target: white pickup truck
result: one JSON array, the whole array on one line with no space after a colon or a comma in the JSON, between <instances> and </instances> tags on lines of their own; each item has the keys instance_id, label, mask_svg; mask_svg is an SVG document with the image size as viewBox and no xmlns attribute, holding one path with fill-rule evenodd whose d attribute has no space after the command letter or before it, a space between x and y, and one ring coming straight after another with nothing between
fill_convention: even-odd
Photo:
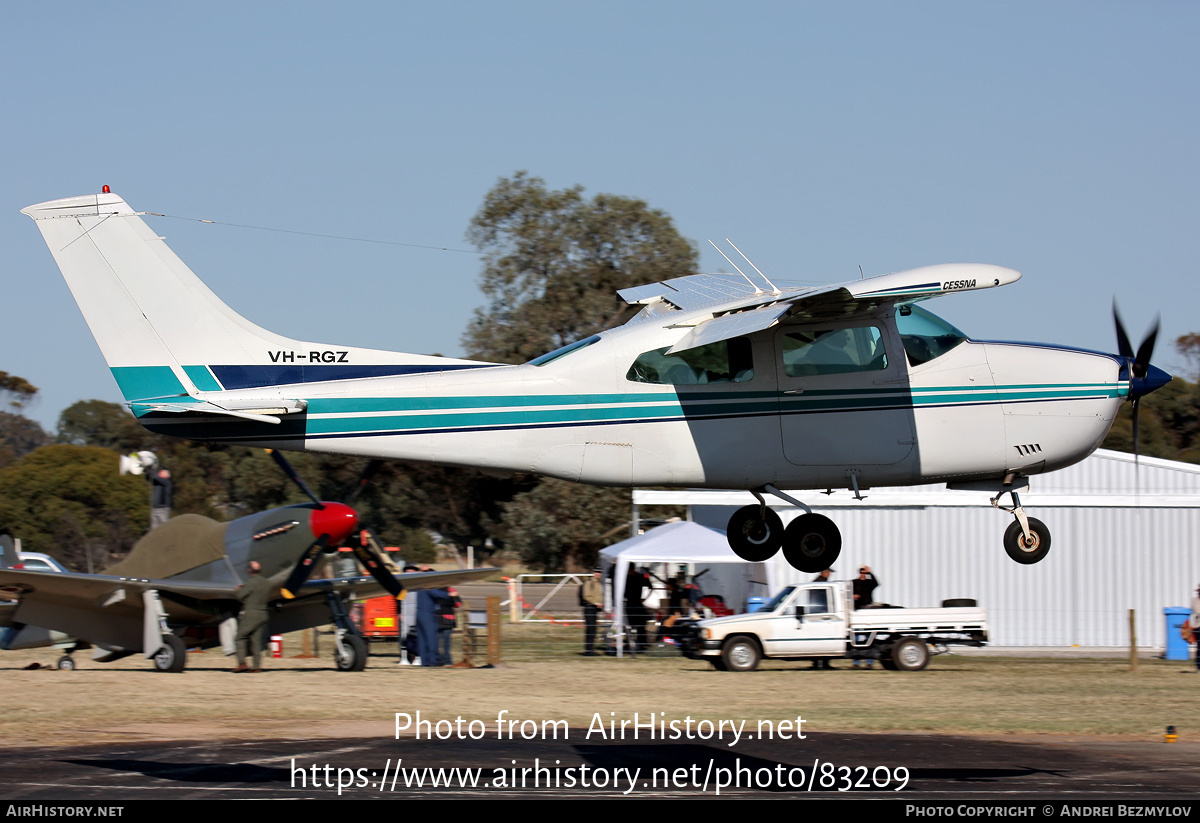
<instances>
[{"instance_id":1,"label":"white pickup truck","mask_svg":"<svg viewBox=\"0 0 1200 823\"><path fill-rule=\"evenodd\" d=\"M708 660L717 670L754 671L762 657L789 660L815 660L825 658L879 660L885 669L915 671L925 669L932 655L952 644L980 646L987 642L987 610L976 607L974 600L948 600L939 608L896 608L885 606L854 610L850 583L835 582L787 586L758 612L700 620L688 627L682 638L681 649L688 658Z\"/></svg>"}]
</instances>

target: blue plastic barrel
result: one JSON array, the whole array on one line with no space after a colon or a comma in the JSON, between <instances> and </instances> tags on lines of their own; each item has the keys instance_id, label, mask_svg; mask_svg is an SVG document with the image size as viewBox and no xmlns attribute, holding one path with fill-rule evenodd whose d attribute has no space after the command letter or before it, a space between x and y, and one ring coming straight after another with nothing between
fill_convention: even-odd
<instances>
[{"instance_id":1,"label":"blue plastic barrel","mask_svg":"<svg viewBox=\"0 0 1200 823\"><path fill-rule=\"evenodd\" d=\"M747 599L747 613L753 613L759 611L768 602L767 598L759 596L754 596Z\"/></svg>"},{"instance_id":2,"label":"blue plastic barrel","mask_svg":"<svg viewBox=\"0 0 1200 823\"><path fill-rule=\"evenodd\" d=\"M1189 660L1189 644L1182 639L1180 631L1181 627L1191 614L1191 609L1179 607L1168 607L1163 609L1166 622L1166 639L1165 660Z\"/></svg>"}]
</instances>

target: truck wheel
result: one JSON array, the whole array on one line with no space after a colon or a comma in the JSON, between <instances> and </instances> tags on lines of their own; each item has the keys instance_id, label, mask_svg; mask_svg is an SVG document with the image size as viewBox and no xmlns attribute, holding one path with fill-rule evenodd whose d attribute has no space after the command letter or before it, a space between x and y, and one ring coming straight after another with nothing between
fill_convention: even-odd
<instances>
[{"instance_id":1,"label":"truck wheel","mask_svg":"<svg viewBox=\"0 0 1200 823\"><path fill-rule=\"evenodd\" d=\"M896 664L890 657L885 656L880 658L880 662L883 668L890 671L895 671L899 669Z\"/></svg>"},{"instance_id":2,"label":"truck wheel","mask_svg":"<svg viewBox=\"0 0 1200 823\"><path fill-rule=\"evenodd\" d=\"M724 662L719 656L715 658L710 658L708 659L713 668L719 671L726 671L728 670Z\"/></svg>"},{"instance_id":3,"label":"truck wheel","mask_svg":"<svg viewBox=\"0 0 1200 823\"><path fill-rule=\"evenodd\" d=\"M721 656L722 663L729 671L753 671L758 665L761 655L757 643L752 639L745 637L735 637L727 641L724 645Z\"/></svg>"},{"instance_id":4,"label":"truck wheel","mask_svg":"<svg viewBox=\"0 0 1200 823\"><path fill-rule=\"evenodd\" d=\"M893 645L890 656L892 664L899 670L908 671L920 671L927 667L931 656L927 644L919 638L908 637L902 639Z\"/></svg>"},{"instance_id":5,"label":"truck wheel","mask_svg":"<svg viewBox=\"0 0 1200 823\"><path fill-rule=\"evenodd\" d=\"M1032 540L1026 541L1019 522L1013 521L1005 531L1003 543L1005 550L1009 557L1020 564L1027 565L1037 563L1046 557L1051 545L1051 538L1049 530L1040 520L1030 517L1028 522Z\"/></svg>"}]
</instances>

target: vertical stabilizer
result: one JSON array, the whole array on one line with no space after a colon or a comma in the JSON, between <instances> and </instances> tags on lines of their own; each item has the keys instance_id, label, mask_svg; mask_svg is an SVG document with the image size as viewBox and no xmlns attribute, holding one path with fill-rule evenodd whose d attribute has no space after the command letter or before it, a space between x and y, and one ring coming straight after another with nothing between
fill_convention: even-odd
<instances>
[{"instance_id":1,"label":"vertical stabilizer","mask_svg":"<svg viewBox=\"0 0 1200 823\"><path fill-rule=\"evenodd\" d=\"M221 301L118 195L107 193L44 202L21 210L35 220L127 401L207 392L479 366L484 364L447 358L304 342L277 335L246 320Z\"/></svg>"}]
</instances>

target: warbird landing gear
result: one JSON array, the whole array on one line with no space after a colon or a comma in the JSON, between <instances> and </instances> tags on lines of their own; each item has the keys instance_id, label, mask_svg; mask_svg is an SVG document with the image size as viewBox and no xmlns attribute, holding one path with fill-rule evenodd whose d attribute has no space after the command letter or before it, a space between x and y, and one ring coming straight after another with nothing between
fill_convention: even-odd
<instances>
[{"instance_id":1,"label":"warbird landing gear","mask_svg":"<svg viewBox=\"0 0 1200 823\"><path fill-rule=\"evenodd\" d=\"M730 546L737 556L750 562L760 562L770 559L782 547L785 559L795 568L803 572L819 572L830 567L840 554L841 536L836 524L825 516L813 513L808 506L768 484L751 491L760 503L738 509L730 519L727 528L727 538ZM766 505L762 492L767 492L804 510L805 514L798 517L784 529L778 515Z\"/></svg>"},{"instance_id":2,"label":"warbird landing gear","mask_svg":"<svg viewBox=\"0 0 1200 823\"><path fill-rule=\"evenodd\" d=\"M993 506L1014 515L1015 520L1007 529L1004 536L1004 548L1009 557L1019 563L1027 565L1039 562L1047 555L1051 545L1051 537L1048 529L1039 519L1028 517L1025 513L1015 490L1008 490L1014 503L1011 508L999 505L999 501L1005 492L1003 491L990 501Z\"/></svg>"}]
</instances>

